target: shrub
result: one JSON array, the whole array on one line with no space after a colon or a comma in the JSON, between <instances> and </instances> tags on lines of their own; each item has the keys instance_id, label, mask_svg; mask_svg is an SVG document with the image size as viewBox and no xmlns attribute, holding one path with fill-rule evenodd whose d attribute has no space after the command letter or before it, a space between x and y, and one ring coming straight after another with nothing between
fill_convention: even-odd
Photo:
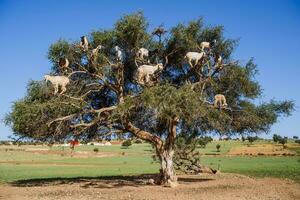
<instances>
[{"instance_id":1,"label":"shrub","mask_svg":"<svg viewBox=\"0 0 300 200\"><path fill-rule=\"evenodd\" d=\"M295 143L299 144L300 146L300 139L296 140L295 139Z\"/></svg>"},{"instance_id":2,"label":"shrub","mask_svg":"<svg viewBox=\"0 0 300 200\"><path fill-rule=\"evenodd\" d=\"M219 144L216 145L217 152L220 152L221 145Z\"/></svg>"},{"instance_id":3,"label":"shrub","mask_svg":"<svg viewBox=\"0 0 300 200\"><path fill-rule=\"evenodd\" d=\"M95 153L99 152L99 149L98 148L94 148L93 150Z\"/></svg>"},{"instance_id":4,"label":"shrub","mask_svg":"<svg viewBox=\"0 0 300 200\"><path fill-rule=\"evenodd\" d=\"M132 144L131 140L126 140L122 143L122 147L129 148L129 146L133 145Z\"/></svg>"},{"instance_id":5,"label":"shrub","mask_svg":"<svg viewBox=\"0 0 300 200\"><path fill-rule=\"evenodd\" d=\"M143 143L144 142L140 139L136 139L134 142L134 143L139 144Z\"/></svg>"}]
</instances>

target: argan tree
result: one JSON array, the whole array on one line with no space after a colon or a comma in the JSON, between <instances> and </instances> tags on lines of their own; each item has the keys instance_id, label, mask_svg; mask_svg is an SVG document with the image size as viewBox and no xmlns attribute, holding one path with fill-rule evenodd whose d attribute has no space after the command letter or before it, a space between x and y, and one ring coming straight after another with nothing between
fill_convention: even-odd
<instances>
[{"instance_id":1,"label":"argan tree","mask_svg":"<svg viewBox=\"0 0 300 200\"><path fill-rule=\"evenodd\" d=\"M112 133L116 134L131 133L134 137L147 141L153 145L160 162L160 171L156 184L175 184L177 180L173 165L174 143L178 132L204 135L210 133L217 133L221 135L228 135L267 132L281 114L289 115L293 109L293 103L288 101L279 102L275 101L258 105L253 100L261 95L261 89L255 78L257 71L252 59L245 63L233 60L232 53L237 44L236 40L224 38L222 26L204 26L202 18L192 21L187 24L179 24L167 31L160 27L154 30L148 30L148 24L142 13L135 13L123 17L115 23L114 28L110 30L102 30L93 32L87 37L89 42L88 49L81 48L78 41L72 42L60 40L49 47L48 57L52 65L51 75L63 75L70 78L66 93L53 95L53 85L44 81L31 81L28 86L27 95L22 99L14 103L12 110L6 117L6 123L10 125L17 136L47 141L60 140L72 138L86 140L98 137L104 137ZM155 72L145 84L138 84L136 80L136 71L143 64L155 65L162 62L163 69ZM185 56L187 52L202 52L203 57L197 62L188 63ZM227 105L214 105L214 98L216 94L222 94L226 97ZM140 47L146 48L150 51L147 59L142 60L137 57L137 53ZM116 58L115 45L121 48L123 56L121 60ZM69 62L69 67L61 67L58 62L62 58L67 58ZM95 57L92 52L98 45L104 46ZM205 41L210 43L210 47L203 49L199 46Z\"/></svg>"}]
</instances>

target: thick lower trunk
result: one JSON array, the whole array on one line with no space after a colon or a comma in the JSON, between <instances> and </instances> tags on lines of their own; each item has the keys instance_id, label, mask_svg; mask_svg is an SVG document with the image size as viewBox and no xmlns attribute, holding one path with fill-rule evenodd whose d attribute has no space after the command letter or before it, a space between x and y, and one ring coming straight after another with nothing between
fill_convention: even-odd
<instances>
[{"instance_id":1,"label":"thick lower trunk","mask_svg":"<svg viewBox=\"0 0 300 200\"><path fill-rule=\"evenodd\" d=\"M160 174L159 175L157 181L158 184L173 187L177 185L177 178L174 167L173 162L174 149L171 150L165 150L160 153L159 152L159 157L161 164Z\"/></svg>"},{"instance_id":2,"label":"thick lower trunk","mask_svg":"<svg viewBox=\"0 0 300 200\"><path fill-rule=\"evenodd\" d=\"M168 132L168 137L167 137L165 142L162 141L161 138L146 131L141 130L133 125L133 124L129 122L125 123L125 127L127 131L129 131L139 138L150 142L155 146L157 155L160 159L161 165L160 173L156 181L157 184L163 185L171 187L176 187L177 185L177 178L173 164L174 146L176 135L176 125L178 124L179 118L175 116L172 120L170 120Z\"/></svg>"}]
</instances>

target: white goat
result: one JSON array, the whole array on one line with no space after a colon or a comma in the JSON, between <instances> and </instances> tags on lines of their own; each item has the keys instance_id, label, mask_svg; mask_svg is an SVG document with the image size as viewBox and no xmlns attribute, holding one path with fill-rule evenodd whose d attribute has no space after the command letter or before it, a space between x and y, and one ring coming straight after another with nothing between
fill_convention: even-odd
<instances>
[{"instance_id":1,"label":"white goat","mask_svg":"<svg viewBox=\"0 0 300 200\"><path fill-rule=\"evenodd\" d=\"M221 56L219 55L216 63L217 69L221 70L223 68L222 63L223 65L223 60Z\"/></svg>"},{"instance_id":2,"label":"white goat","mask_svg":"<svg viewBox=\"0 0 300 200\"><path fill-rule=\"evenodd\" d=\"M60 94L62 94L66 91L66 87L69 83L70 81L68 77L64 76L55 76L45 75L44 78L47 81L45 82L49 81L53 84L54 88L55 89L54 94L58 94L57 93L59 89L59 86L61 86L61 90Z\"/></svg>"},{"instance_id":3,"label":"white goat","mask_svg":"<svg viewBox=\"0 0 300 200\"><path fill-rule=\"evenodd\" d=\"M98 45L96 48L92 49L91 55L91 59L93 62L97 60L96 59L100 50L104 48L102 45Z\"/></svg>"},{"instance_id":4,"label":"white goat","mask_svg":"<svg viewBox=\"0 0 300 200\"><path fill-rule=\"evenodd\" d=\"M103 45L99 45L94 49L92 50L92 54L93 56L97 56L98 52L105 47L101 46Z\"/></svg>"},{"instance_id":5,"label":"white goat","mask_svg":"<svg viewBox=\"0 0 300 200\"><path fill-rule=\"evenodd\" d=\"M117 60L118 62L122 62L124 57L123 53L120 47L119 46L115 46L114 51L115 49Z\"/></svg>"},{"instance_id":6,"label":"white goat","mask_svg":"<svg viewBox=\"0 0 300 200\"><path fill-rule=\"evenodd\" d=\"M205 52L200 52L202 53L196 52L188 52L185 56L184 58L187 59L187 60L189 63L191 67L193 67L192 62L193 61L195 61L195 65L199 64L198 63L202 58L205 54Z\"/></svg>"},{"instance_id":7,"label":"white goat","mask_svg":"<svg viewBox=\"0 0 300 200\"><path fill-rule=\"evenodd\" d=\"M58 63L61 68L65 68L69 67L69 60L66 58L60 58L59 61L59 63Z\"/></svg>"},{"instance_id":8,"label":"white goat","mask_svg":"<svg viewBox=\"0 0 300 200\"><path fill-rule=\"evenodd\" d=\"M89 44L88 40L86 36L82 36L81 39L80 46L84 51L88 51L88 48Z\"/></svg>"},{"instance_id":9,"label":"white goat","mask_svg":"<svg viewBox=\"0 0 300 200\"><path fill-rule=\"evenodd\" d=\"M204 49L210 49L210 43L208 42L201 42L200 45L201 50L204 51Z\"/></svg>"},{"instance_id":10,"label":"white goat","mask_svg":"<svg viewBox=\"0 0 300 200\"><path fill-rule=\"evenodd\" d=\"M215 98L214 103L214 107L220 107L218 106L222 107L226 107L227 105L226 99L224 95L220 94L216 94L218 95L215 95L214 100Z\"/></svg>"},{"instance_id":11,"label":"white goat","mask_svg":"<svg viewBox=\"0 0 300 200\"><path fill-rule=\"evenodd\" d=\"M148 58L149 56L149 50L145 48L140 48L137 53L138 58L142 60L144 60L144 58Z\"/></svg>"},{"instance_id":12,"label":"white goat","mask_svg":"<svg viewBox=\"0 0 300 200\"><path fill-rule=\"evenodd\" d=\"M163 68L163 64L161 63L156 64L158 65L141 65L137 70L135 76L137 83L144 85L145 84L150 82L150 76L154 74L157 70L162 70Z\"/></svg>"}]
</instances>

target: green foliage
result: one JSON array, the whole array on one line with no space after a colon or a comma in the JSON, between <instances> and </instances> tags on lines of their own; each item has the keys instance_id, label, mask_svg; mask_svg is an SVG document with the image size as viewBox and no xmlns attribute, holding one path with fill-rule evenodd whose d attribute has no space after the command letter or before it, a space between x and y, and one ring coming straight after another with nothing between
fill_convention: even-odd
<instances>
[{"instance_id":1,"label":"green foliage","mask_svg":"<svg viewBox=\"0 0 300 200\"><path fill-rule=\"evenodd\" d=\"M65 138L66 134L70 133L69 127L61 125L59 132L57 132L55 127L49 127L47 123L49 119L54 118L58 116L63 116L79 112L79 109L73 106L68 101L67 105L60 101L52 95L50 90L45 83L41 82L31 81L28 86L27 95L24 99L14 102L12 108L12 112L6 116L5 121L6 124L11 126L15 134L20 136L24 136L30 138L34 138L40 140L56 140L60 139ZM65 134L54 134L60 132Z\"/></svg>"},{"instance_id":2,"label":"green foliage","mask_svg":"<svg viewBox=\"0 0 300 200\"><path fill-rule=\"evenodd\" d=\"M287 137L283 137L279 135L275 134L273 136L273 141L281 144L284 146L286 146L284 145L288 142L288 138Z\"/></svg>"},{"instance_id":3,"label":"green foliage","mask_svg":"<svg viewBox=\"0 0 300 200\"><path fill-rule=\"evenodd\" d=\"M254 136L248 136L247 139L250 143L251 144L259 138L256 136L252 137Z\"/></svg>"},{"instance_id":4,"label":"green foliage","mask_svg":"<svg viewBox=\"0 0 300 200\"><path fill-rule=\"evenodd\" d=\"M197 141L201 148L205 148L207 144L211 142L212 141L214 140L209 136L202 136L198 138Z\"/></svg>"},{"instance_id":5,"label":"green foliage","mask_svg":"<svg viewBox=\"0 0 300 200\"><path fill-rule=\"evenodd\" d=\"M279 141L282 137L280 135L274 134L273 137L273 141L275 142L279 142Z\"/></svg>"},{"instance_id":6,"label":"green foliage","mask_svg":"<svg viewBox=\"0 0 300 200\"><path fill-rule=\"evenodd\" d=\"M294 143L298 143L300 146L300 140L299 139L294 141L296 142Z\"/></svg>"},{"instance_id":7,"label":"green foliage","mask_svg":"<svg viewBox=\"0 0 300 200\"><path fill-rule=\"evenodd\" d=\"M259 84L255 79L258 70L252 58L244 65L238 62L233 62L232 55L238 41L225 38L223 26L205 26L202 18L184 24L180 23L172 28L160 43L148 30L148 23L141 11L120 18L111 30L101 30L92 32L88 37L91 49L101 44L105 47L99 54L94 62L89 61L91 51L84 51L78 47L78 41L72 42L60 39L49 47L48 58L53 65L50 74L70 76L71 81L65 95L53 95L53 86L44 82L33 81L29 83L26 96L13 104L12 110L5 119L6 124L11 126L16 135L42 140L57 140L72 137L89 139L102 136L116 129L123 129L123 121L130 121L139 128L160 136L167 135L169 120L176 116L181 120L178 126L186 135L191 133L195 136L203 134L216 133L223 135L230 135L268 132L272 124L276 123L279 117L283 115L290 115L294 107L293 102L289 101L278 102L273 100L269 102L258 105L253 101L263 93ZM151 50L158 50L156 62L161 62L166 65L153 86L145 87L138 85L134 79L134 75L137 67L134 62L137 48L145 47ZM204 41L210 42L212 47L207 62L192 69L183 58L188 51L199 51L199 44ZM215 94L225 94L229 109L217 109L212 106ZM215 66L215 59L217 55L221 55L225 64L224 69L212 74L207 69ZM124 62L116 64L115 53L112 48L117 45L123 49L125 56ZM63 70L58 67L58 60L62 57L66 57L70 62L69 70ZM95 112L95 110L113 106L118 107L113 111ZM55 120L66 116L72 116L67 120ZM70 74L72 70L82 72L77 74Z\"/></svg>"},{"instance_id":8,"label":"green foliage","mask_svg":"<svg viewBox=\"0 0 300 200\"><path fill-rule=\"evenodd\" d=\"M192 138L188 138L181 136L176 139L175 143L175 147L174 151L175 151L173 160L174 164L174 168L179 171L186 173L191 173L196 174L194 173L199 173L201 169L200 160L200 155L199 150L198 152L196 148L197 146L197 140L196 140Z\"/></svg>"},{"instance_id":9,"label":"green foliage","mask_svg":"<svg viewBox=\"0 0 300 200\"><path fill-rule=\"evenodd\" d=\"M288 138L286 137L281 137L278 142L284 146L286 146L284 145L288 142Z\"/></svg>"},{"instance_id":10,"label":"green foliage","mask_svg":"<svg viewBox=\"0 0 300 200\"><path fill-rule=\"evenodd\" d=\"M92 150L96 153L100 152L99 151L99 148L95 148Z\"/></svg>"},{"instance_id":11,"label":"green foliage","mask_svg":"<svg viewBox=\"0 0 300 200\"><path fill-rule=\"evenodd\" d=\"M123 16L120 20L116 22L115 27L116 42L121 45L121 47L128 51L128 50L140 47L144 45L146 41L150 39L149 33L148 35L146 31L148 26L148 23L145 18L142 12L138 12L133 14Z\"/></svg>"}]
</instances>

